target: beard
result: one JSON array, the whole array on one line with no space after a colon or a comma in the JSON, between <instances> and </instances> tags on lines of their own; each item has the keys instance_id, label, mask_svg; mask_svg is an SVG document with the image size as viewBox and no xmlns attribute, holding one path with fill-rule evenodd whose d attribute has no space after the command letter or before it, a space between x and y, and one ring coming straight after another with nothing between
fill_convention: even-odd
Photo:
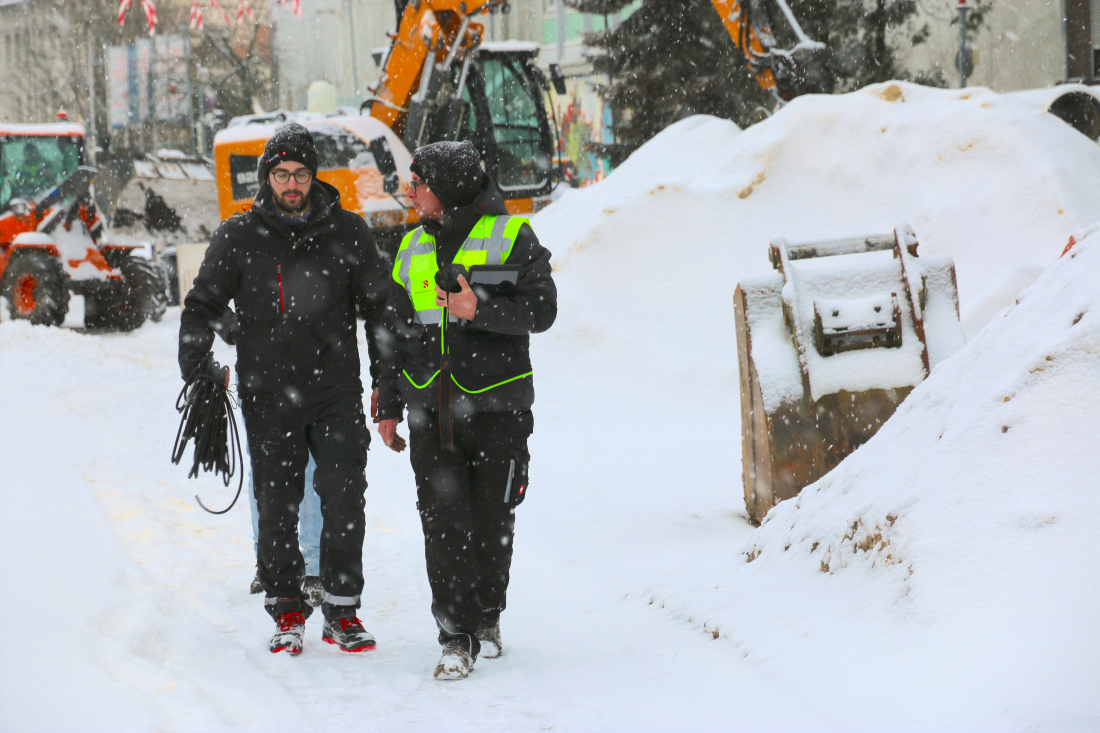
<instances>
[{"instance_id":1,"label":"beard","mask_svg":"<svg viewBox=\"0 0 1100 733\"><path fill-rule=\"evenodd\" d=\"M305 211L309 206L310 202L308 190L304 191L299 190L293 193L300 194L294 199L290 200L286 199L287 191L282 194L273 193L274 200L276 207L280 209L283 213L291 215L298 215Z\"/></svg>"}]
</instances>

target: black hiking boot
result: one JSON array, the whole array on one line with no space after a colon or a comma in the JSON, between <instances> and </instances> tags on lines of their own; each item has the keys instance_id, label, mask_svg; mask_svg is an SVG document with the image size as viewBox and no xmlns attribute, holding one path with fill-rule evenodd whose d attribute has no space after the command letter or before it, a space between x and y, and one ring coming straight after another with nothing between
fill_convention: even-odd
<instances>
[{"instance_id":1,"label":"black hiking boot","mask_svg":"<svg viewBox=\"0 0 1100 733\"><path fill-rule=\"evenodd\" d=\"M308 604L316 609L322 605L323 589L319 576L307 576L303 578L301 585L302 594Z\"/></svg>"},{"instance_id":2,"label":"black hiking boot","mask_svg":"<svg viewBox=\"0 0 1100 733\"><path fill-rule=\"evenodd\" d=\"M342 650L348 652L358 652L376 649L375 637L366 631L357 617L332 620L325 619L322 637L325 642L336 645Z\"/></svg>"},{"instance_id":3,"label":"black hiking boot","mask_svg":"<svg viewBox=\"0 0 1100 733\"><path fill-rule=\"evenodd\" d=\"M499 620L493 626L482 626L476 631L475 638L481 643L481 648L479 657L491 659L501 657L503 650Z\"/></svg>"},{"instance_id":4,"label":"black hiking boot","mask_svg":"<svg viewBox=\"0 0 1100 733\"><path fill-rule=\"evenodd\" d=\"M434 672L435 679L444 680L455 680L467 678L474 664L474 659L459 639L448 642L443 648L443 652Z\"/></svg>"}]
</instances>

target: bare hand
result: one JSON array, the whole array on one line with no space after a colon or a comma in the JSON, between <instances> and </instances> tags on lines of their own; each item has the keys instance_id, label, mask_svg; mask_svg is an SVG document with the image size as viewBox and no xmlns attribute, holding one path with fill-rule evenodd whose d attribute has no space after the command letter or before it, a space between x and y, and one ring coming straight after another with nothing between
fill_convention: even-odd
<instances>
[{"instance_id":1,"label":"bare hand","mask_svg":"<svg viewBox=\"0 0 1100 733\"><path fill-rule=\"evenodd\" d=\"M382 438L385 445L395 452L401 453L406 447L406 440L396 433L398 420L394 418L379 421L379 433Z\"/></svg>"},{"instance_id":2,"label":"bare hand","mask_svg":"<svg viewBox=\"0 0 1100 733\"><path fill-rule=\"evenodd\" d=\"M380 422L377 416L377 409L379 394L379 390L376 386L372 392L370 404L370 415L374 423L378 423Z\"/></svg>"},{"instance_id":3,"label":"bare hand","mask_svg":"<svg viewBox=\"0 0 1100 733\"><path fill-rule=\"evenodd\" d=\"M470 321L474 319L478 302L476 294L471 289L465 277L459 274L458 281L461 287L461 293L448 293L437 286L437 298L436 305L448 308L451 314L460 319Z\"/></svg>"}]
</instances>

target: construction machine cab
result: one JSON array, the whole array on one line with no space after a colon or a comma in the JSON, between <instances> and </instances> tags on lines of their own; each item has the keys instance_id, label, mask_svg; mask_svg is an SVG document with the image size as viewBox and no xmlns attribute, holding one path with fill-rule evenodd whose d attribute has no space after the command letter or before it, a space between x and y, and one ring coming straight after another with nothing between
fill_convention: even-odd
<instances>
[{"instance_id":1,"label":"construction machine cab","mask_svg":"<svg viewBox=\"0 0 1100 733\"><path fill-rule=\"evenodd\" d=\"M83 136L74 133L75 124L37 125L10 126L6 131L0 126L0 212L7 210L12 200L19 199L30 201L35 199L73 174L84 163Z\"/></svg>"},{"instance_id":2,"label":"construction machine cab","mask_svg":"<svg viewBox=\"0 0 1100 733\"><path fill-rule=\"evenodd\" d=\"M539 47L535 43L504 42L482 44L467 62L452 64L444 70L435 70L412 98L402 137L410 152L425 144L446 140L469 141L481 152L487 171L497 183L506 200L549 195L555 182L553 174L554 138L543 95L545 80L534 63Z\"/></svg>"}]
</instances>

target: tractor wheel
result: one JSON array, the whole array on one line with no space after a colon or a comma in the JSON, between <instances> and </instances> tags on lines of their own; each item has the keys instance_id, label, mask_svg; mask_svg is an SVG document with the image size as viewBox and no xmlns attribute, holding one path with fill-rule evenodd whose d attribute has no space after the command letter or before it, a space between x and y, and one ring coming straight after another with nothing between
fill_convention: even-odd
<instances>
[{"instance_id":1,"label":"tractor wheel","mask_svg":"<svg viewBox=\"0 0 1100 733\"><path fill-rule=\"evenodd\" d=\"M154 322L160 322L166 310L169 299L169 285L166 269L160 261L149 260L131 255L120 263L120 268L124 282L132 293L138 307L144 317Z\"/></svg>"},{"instance_id":2,"label":"tractor wheel","mask_svg":"<svg viewBox=\"0 0 1100 733\"><path fill-rule=\"evenodd\" d=\"M107 261L122 275L121 281L115 281L108 287L88 296L85 305L85 324L87 328L131 331L141 326L147 318L155 322L161 319L167 306L167 278L161 263L133 256L125 251L112 252Z\"/></svg>"},{"instance_id":3,"label":"tractor wheel","mask_svg":"<svg viewBox=\"0 0 1100 733\"><path fill-rule=\"evenodd\" d=\"M68 278L59 259L42 252L24 252L13 255L6 269L0 289L8 302L9 310L12 319L28 320L34 324L61 326L68 311L69 301Z\"/></svg>"}]
</instances>

